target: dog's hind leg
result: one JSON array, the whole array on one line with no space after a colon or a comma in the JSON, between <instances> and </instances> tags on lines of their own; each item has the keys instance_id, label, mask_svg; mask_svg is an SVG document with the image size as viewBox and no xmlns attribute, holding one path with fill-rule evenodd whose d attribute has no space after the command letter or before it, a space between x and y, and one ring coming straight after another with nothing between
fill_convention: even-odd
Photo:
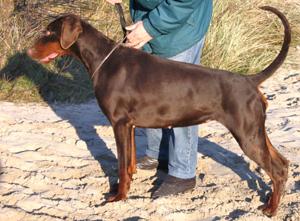
<instances>
[{"instance_id":1,"label":"dog's hind leg","mask_svg":"<svg viewBox=\"0 0 300 221\"><path fill-rule=\"evenodd\" d=\"M262 208L264 213L265 214L270 216L274 213L276 213L276 210L278 206L280 199L284 191L285 184L287 180L288 174L288 164L289 164L288 160L284 157L274 148L269 139L265 130L266 144L268 149L271 157L272 161L273 170L271 174L267 174L271 177L273 184L273 193L270 198L268 204L266 205Z\"/></svg>"},{"instance_id":2,"label":"dog's hind leg","mask_svg":"<svg viewBox=\"0 0 300 221\"><path fill-rule=\"evenodd\" d=\"M112 202L121 200L126 199L128 190L129 190L130 186L131 178L129 173L128 172L128 168L130 163L129 159L131 154L130 152L131 148L131 131L132 125L129 125L126 120L121 120L114 124L113 125L113 126L115 137L117 147L118 161L118 168L119 178L118 193L114 196L108 198L108 202Z\"/></svg>"},{"instance_id":3,"label":"dog's hind leg","mask_svg":"<svg viewBox=\"0 0 300 221\"><path fill-rule=\"evenodd\" d=\"M258 164L262 169L264 169L271 179L273 186L273 190L271 195L267 203L263 208L263 213L268 216L273 216L276 214L280 199L284 189L287 178L288 172L288 161L273 147L268 138L266 133L264 124L265 122L265 116L264 111L260 108L252 108L257 110L255 111L248 110L243 113L237 115L240 116L229 117L225 123L225 125L232 133L235 138L239 144L244 153L252 160ZM238 125L233 122L239 122Z\"/></svg>"}]
</instances>

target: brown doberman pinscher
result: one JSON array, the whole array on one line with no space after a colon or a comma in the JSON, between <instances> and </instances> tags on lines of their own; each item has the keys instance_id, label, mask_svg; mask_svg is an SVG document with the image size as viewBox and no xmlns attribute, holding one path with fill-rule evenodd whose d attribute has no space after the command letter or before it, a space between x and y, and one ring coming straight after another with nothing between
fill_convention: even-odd
<instances>
[{"instance_id":1,"label":"brown doberman pinscher","mask_svg":"<svg viewBox=\"0 0 300 221\"><path fill-rule=\"evenodd\" d=\"M272 194L263 209L264 213L269 216L275 215L287 180L288 172L288 161L272 146L265 129L267 101L257 87L267 79L280 67L287 55L291 38L291 31L286 17L276 9L265 5L262 9L275 13L281 20L284 26L284 40L281 50L273 62L259 74L244 76L225 71L163 59L136 49L129 48L119 45L98 69L99 65L117 44L77 16L70 14L61 16L49 24L46 29L27 52L29 56L43 63L49 62L59 56L66 55L72 55L79 59L85 66L90 74L98 104L112 125L116 141L119 164L119 180L118 193L107 200L111 202L125 199L134 173L136 173L135 143L134 136L135 127L154 128L180 127L199 124L211 120L215 120L223 124L232 134L246 155L264 169L271 179L273 186Z\"/></svg>"}]
</instances>

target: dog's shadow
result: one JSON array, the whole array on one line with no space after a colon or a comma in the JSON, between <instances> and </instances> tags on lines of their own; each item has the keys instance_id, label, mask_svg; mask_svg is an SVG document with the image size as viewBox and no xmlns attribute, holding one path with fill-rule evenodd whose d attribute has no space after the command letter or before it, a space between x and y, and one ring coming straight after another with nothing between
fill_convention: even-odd
<instances>
[{"instance_id":1,"label":"dog's shadow","mask_svg":"<svg viewBox=\"0 0 300 221\"><path fill-rule=\"evenodd\" d=\"M115 155L107 146L103 139L97 134L96 127L99 126L108 126L109 122L101 112L95 101L91 100L89 105L82 105L81 109L85 108L87 110L74 111L74 105L60 105L54 100L53 95L58 91L49 91L56 87L49 88L48 83L58 82L62 85L74 85L78 79L78 71L86 72L83 66L79 67L78 66L82 65L75 62L73 65L77 65L75 68L70 65L63 71L68 72L71 77L64 77L64 75L59 75L46 68L42 65L29 58L25 53L17 53L9 58L7 63L4 68L0 70L0 79L7 82L14 84L17 80L19 78L25 77L36 87L42 99L52 109L55 114L63 120L71 124L75 129L79 139L84 141L86 143L87 147L91 154L99 163L106 176L108 177L111 188L117 180L118 176L117 171L117 160ZM54 63L58 69L62 68L65 63L61 62L67 58L63 58L63 60ZM52 82L51 78L59 78ZM82 75L87 74L88 73L82 73ZM0 89L3 87L0 84Z\"/></svg>"},{"instance_id":2,"label":"dog's shadow","mask_svg":"<svg viewBox=\"0 0 300 221\"><path fill-rule=\"evenodd\" d=\"M117 167L117 160L115 155L98 134L95 127L100 126L108 126L109 122L102 113L95 101L91 101L91 105L81 107L86 109L83 116L78 115L78 112L72 110L72 105L68 106L54 104L49 91L46 84L41 84L40 79L33 75L46 73L50 76L56 74L51 72L43 66L32 60L25 54L21 53L17 53L9 59L7 64L0 72L0 79L4 79L12 82L17 78L23 76L27 77L38 89L40 95L43 99L62 120L67 121L74 127L79 138L85 142L91 154L99 163L106 176L108 177L110 186L110 193L114 192L118 178ZM199 145L198 152L205 156L209 157L220 164L231 169L235 173L243 180L247 181L248 185L252 190L257 191L260 196L262 201L266 200L265 191L271 189L256 174L249 169L249 166L243 158L232 152L214 143L204 139L199 138ZM138 129L136 134L137 146L137 157L144 155L146 146L146 137L144 129ZM75 83L75 79L78 74L72 71L76 70L69 67L67 71L74 77L68 78L61 76L60 82L64 85L71 85ZM154 187L150 190L153 192L159 186L165 173L158 172L155 176L157 178L154 182ZM57 66L64 65L58 62ZM104 192L106 198L109 195ZM129 198L134 198L138 196L132 196ZM260 184L257 187L256 183Z\"/></svg>"}]
</instances>

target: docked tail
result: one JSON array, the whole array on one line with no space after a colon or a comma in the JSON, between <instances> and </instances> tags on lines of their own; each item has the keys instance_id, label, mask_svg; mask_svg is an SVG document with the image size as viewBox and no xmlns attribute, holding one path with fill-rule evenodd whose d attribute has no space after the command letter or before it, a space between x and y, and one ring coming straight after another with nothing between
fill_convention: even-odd
<instances>
[{"instance_id":1,"label":"docked tail","mask_svg":"<svg viewBox=\"0 0 300 221\"><path fill-rule=\"evenodd\" d=\"M288 53L289 47L291 40L291 30L287 19L281 12L274 8L269 6L260 7L261 9L273 12L275 14L280 18L283 24L284 28L284 41L281 49L279 53L272 63L266 68L259 73L258 74L249 76L250 79L257 85L261 84L264 81L273 75L273 74L282 64L286 57Z\"/></svg>"}]
</instances>

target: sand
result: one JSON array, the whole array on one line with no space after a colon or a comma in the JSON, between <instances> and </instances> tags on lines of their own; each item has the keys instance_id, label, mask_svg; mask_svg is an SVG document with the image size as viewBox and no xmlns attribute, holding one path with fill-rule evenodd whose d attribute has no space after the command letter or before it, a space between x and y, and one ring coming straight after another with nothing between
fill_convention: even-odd
<instances>
[{"instance_id":1,"label":"sand","mask_svg":"<svg viewBox=\"0 0 300 221\"><path fill-rule=\"evenodd\" d=\"M94 100L80 105L34 104L18 104L0 101L0 150L1 154L0 197L0 220L39 220L199 220L205 221L228 220L300 220L300 71L296 68L289 68L280 71L274 76L263 84L261 88L268 100L269 105L266 125L269 136L275 147L290 161L289 176L284 197L281 202L277 216L271 219L265 216L257 208L265 202L270 191L270 179L266 174L244 155L231 135L223 126L215 121L200 125L198 156L197 183L194 190L180 195L153 200L150 196L152 191L166 174L160 171L139 171L134 177L127 200L108 204L103 203L111 185L117 181L116 147L111 127ZM137 136L138 156L143 156L146 146L146 139L144 130L138 129Z\"/></svg>"}]
</instances>

